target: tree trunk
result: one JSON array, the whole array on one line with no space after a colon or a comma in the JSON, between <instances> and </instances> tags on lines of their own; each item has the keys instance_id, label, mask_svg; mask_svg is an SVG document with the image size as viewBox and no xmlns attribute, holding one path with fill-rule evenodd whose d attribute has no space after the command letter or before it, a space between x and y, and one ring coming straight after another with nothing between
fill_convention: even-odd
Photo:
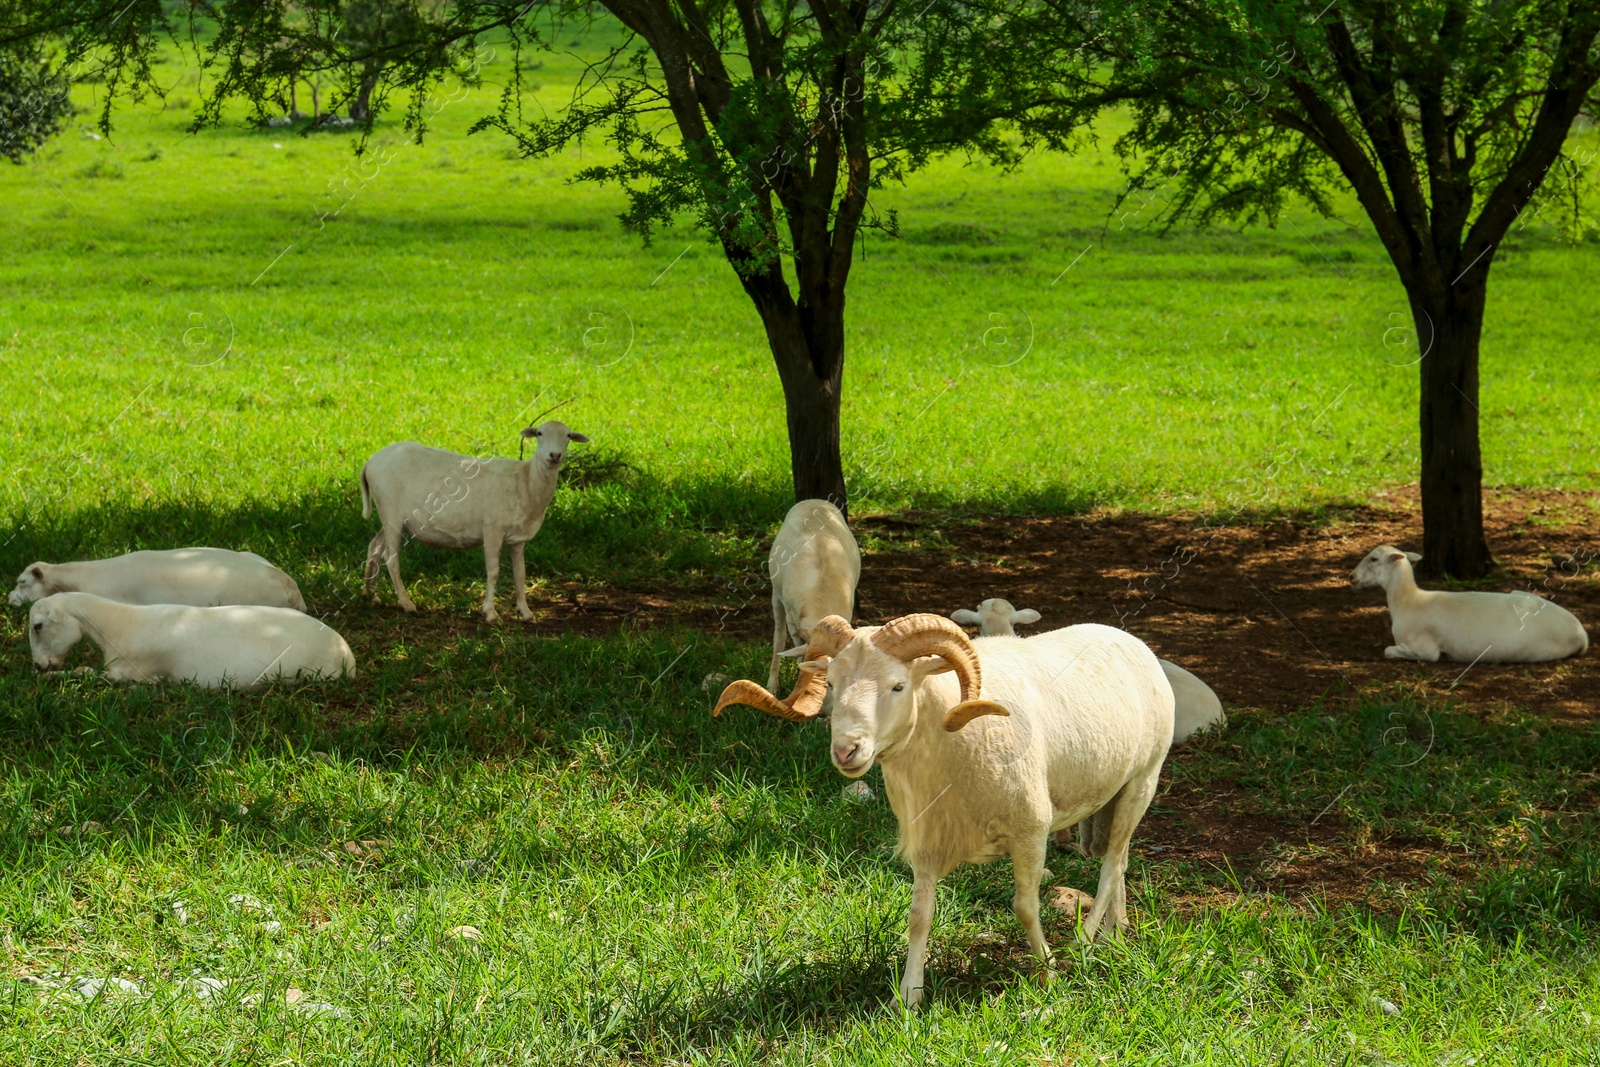
<instances>
[{"instance_id":1,"label":"tree trunk","mask_svg":"<svg viewBox=\"0 0 1600 1067\"><path fill-rule=\"evenodd\" d=\"M363 71L356 96L349 109L350 118L359 121L364 122L368 120L370 113L370 97L376 87L379 71L369 65Z\"/></svg>"},{"instance_id":2,"label":"tree trunk","mask_svg":"<svg viewBox=\"0 0 1600 1067\"><path fill-rule=\"evenodd\" d=\"M784 392L795 500L825 499L835 504L848 517L848 498L843 474L840 441L840 405L843 364L843 307L823 309L821 313L791 302L786 286L781 294L764 292L765 287L747 280L746 286L760 311Z\"/></svg>"},{"instance_id":3,"label":"tree trunk","mask_svg":"<svg viewBox=\"0 0 1600 1067\"><path fill-rule=\"evenodd\" d=\"M1482 465L1479 437L1479 348L1486 296L1485 276L1475 271L1435 299L1411 299L1419 344L1420 398L1421 489L1423 521L1422 572L1471 579L1485 576L1493 562L1485 537L1482 508Z\"/></svg>"}]
</instances>

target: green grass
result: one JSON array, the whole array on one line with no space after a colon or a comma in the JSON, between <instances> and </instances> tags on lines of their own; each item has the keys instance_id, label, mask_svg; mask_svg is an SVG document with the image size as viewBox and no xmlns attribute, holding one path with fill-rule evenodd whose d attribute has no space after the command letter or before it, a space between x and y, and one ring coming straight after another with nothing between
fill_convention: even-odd
<instances>
[{"instance_id":1,"label":"green grass","mask_svg":"<svg viewBox=\"0 0 1600 1067\"><path fill-rule=\"evenodd\" d=\"M167 110L127 110L109 142L72 130L26 167L0 167L8 246L0 268L0 575L30 562L202 542L261 551L287 567L353 643L361 668L354 684L236 696L33 676L18 612L0 621L0 944L7 957L0 1063L1472 1063L1600 1062L1595 731L1587 726L1380 701L1340 716L1235 712L1230 731L1171 762L1176 788L1225 783L1286 827L1337 819L1344 848L1398 839L1434 858L1423 879L1373 885L1366 900L1301 904L1259 890L1242 873L1143 852L1131 872L1137 924L1126 944L1074 949L1064 916L1049 917L1062 973L1041 992L1022 969L1006 863L962 870L941 886L928 1010L904 1021L888 1012L910 894L886 805L843 804L820 734L749 714L710 721L703 676L759 670L760 649L692 631L536 640L515 625L451 635L354 601L369 524L360 520L353 475L370 451L397 438L509 454L528 415L576 394L561 416L596 439L570 470L529 560L538 598L557 580L622 585L704 575L754 588L759 549L789 495L779 393L759 327L724 262L694 233L669 233L648 249L618 231L616 192L565 185L579 158L514 162L503 139L462 132L492 104L493 85L444 110L421 147L379 128L391 156L324 227L313 211L354 169L350 136L232 128L185 136L196 89L176 68ZM1151 510L1312 508L1413 479L1415 385L1399 290L1368 227L1293 216L1281 230L1155 233L1105 218L1120 183L1112 158L1035 158L1012 176L950 161L873 201L902 215L905 240L869 238L852 280L844 444L858 506L1041 513L1104 504ZM1534 224L1499 254L1484 350L1484 433L1490 483L1596 489L1600 349L1583 299L1600 253ZM479 555L407 549L406 566L425 611L464 612L481 577ZM49 972L127 977L149 995L82 1002L21 980ZM539 101L558 107L575 68L549 56ZM1094 865L1054 852L1057 881L1092 889ZM309 1018L283 1003L290 986L339 1013ZM205 1002L182 990L197 974L231 983ZM251 894L270 916L227 903Z\"/></svg>"}]
</instances>

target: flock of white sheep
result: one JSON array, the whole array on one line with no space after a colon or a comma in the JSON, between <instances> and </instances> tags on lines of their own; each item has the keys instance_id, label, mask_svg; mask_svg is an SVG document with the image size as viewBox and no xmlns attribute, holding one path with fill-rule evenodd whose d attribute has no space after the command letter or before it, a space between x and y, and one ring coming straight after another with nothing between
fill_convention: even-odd
<instances>
[{"instance_id":1,"label":"flock of white sheep","mask_svg":"<svg viewBox=\"0 0 1600 1067\"><path fill-rule=\"evenodd\" d=\"M1085 942L1119 929L1126 919L1125 878L1130 840L1152 797L1170 747L1227 722L1211 687L1122 630L1098 624L1073 625L1023 639L1013 629L1041 619L996 597L950 616L911 613L879 626L853 626L861 554L841 512L825 500L807 500L789 510L768 556L775 630L767 683L732 681L713 711L741 703L792 721L828 720L832 763L846 777L859 778L877 764L899 826L899 852L914 871L908 954L898 993L907 1008L920 1002L937 881L960 865L1011 857L1015 888L1012 906L1048 982L1050 951L1040 922L1039 888L1051 836L1102 860L1098 891L1078 934ZM136 552L108 560L28 566L8 599L13 606L30 605L29 638L35 667L61 671L71 649L86 636L104 652L104 673L114 680L250 687L282 678L321 680L353 676L355 660L342 636L308 613L295 580L257 554L213 548ZM541 526L571 443L589 440L554 419L521 431L539 443L531 460L482 459L404 441L374 453L359 473L364 517L376 508L382 528L369 544L364 585L370 597L380 568L386 567L401 608L415 612L398 570L403 536L453 550L482 547L487 565L483 617L492 624L501 549L510 547L517 614L529 620L523 550ZM1421 557L1384 545L1362 560L1349 577L1353 586L1385 589L1395 637L1388 658L1530 663L1584 652L1588 634L1566 609L1530 593L1437 592L1417 588L1410 565ZM784 659L798 659L798 680L784 699L776 696ZM958 623L979 628L975 640Z\"/></svg>"}]
</instances>

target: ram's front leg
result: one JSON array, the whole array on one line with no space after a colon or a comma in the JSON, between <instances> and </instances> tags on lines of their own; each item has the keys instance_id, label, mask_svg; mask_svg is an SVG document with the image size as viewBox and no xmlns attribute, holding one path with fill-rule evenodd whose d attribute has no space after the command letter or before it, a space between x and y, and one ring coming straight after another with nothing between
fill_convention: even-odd
<instances>
[{"instance_id":1,"label":"ram's front leg","mask_svg":"<svg viewBox=\"0 0 1600 1067\"><path fill-rule=\"evenodd\" d=\"M1040 891L1048 833L1042 834L1036 846L1017 846L1012 855L1014 878L1013 912L1023 928L1039 966L1038 979L1041 986L1047 986L1052 978L1050 948L1045 938L1040 916Z\"/></svg>"},{"instance_id":2,"label":"ram's front leg","mask_svg":"<svg viewBox=\"0 0 1600 1067\"><path fill-rule=\"evenodd\" d=\"M916 1008L922 1000L927 948L934 912L937 877L929 872L919 870L915 872L912 904L909 915L908 932L908 954L899 992L903 1009Z\"/></svg>"}]
</instances>

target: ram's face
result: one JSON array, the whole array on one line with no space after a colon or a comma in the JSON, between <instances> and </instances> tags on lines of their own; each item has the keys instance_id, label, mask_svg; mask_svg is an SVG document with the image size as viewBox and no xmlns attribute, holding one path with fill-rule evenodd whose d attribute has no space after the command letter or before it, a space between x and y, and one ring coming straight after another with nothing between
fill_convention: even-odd
<instances>
[{"instance_id":1,"label":"ram's face","mask_svg":"<svg viewBox=\"0 0 1600 1067\"><path fill-rule=\"evenodd\" d=\"M14 607L26 606L48 595L41 565L35 564L24 570L18 578L15 586L8 597L8 603Z\"/></svg>"},{"instance_id":2,"label":"ram's face","mask_svg":"<svg viewBox=\"0 0 1600 1067\"><path fill-rule=\"evenodd\" d=\"M33 603L29 616L29 638L33 661L37 671L62 670L68 652L83 636L81 624L77 617L69 611L61 596L50 596Z\"/></svg>"},{"instance_id":3,"label":"ram's face","mask_svg":"<svg viewBox=\"0 0 1600 1067\"><path fill-rule=\"evenodd\" d=\"M864 638L871 630L864 627L859 636L827 665L827 680L832 703L831 726L831 758L836 768L847 777L858 778L866 773L882 753L908 736L915 721L914 693L920 673L911 665L881 651Z\"/></svg>"}]
</instances>

